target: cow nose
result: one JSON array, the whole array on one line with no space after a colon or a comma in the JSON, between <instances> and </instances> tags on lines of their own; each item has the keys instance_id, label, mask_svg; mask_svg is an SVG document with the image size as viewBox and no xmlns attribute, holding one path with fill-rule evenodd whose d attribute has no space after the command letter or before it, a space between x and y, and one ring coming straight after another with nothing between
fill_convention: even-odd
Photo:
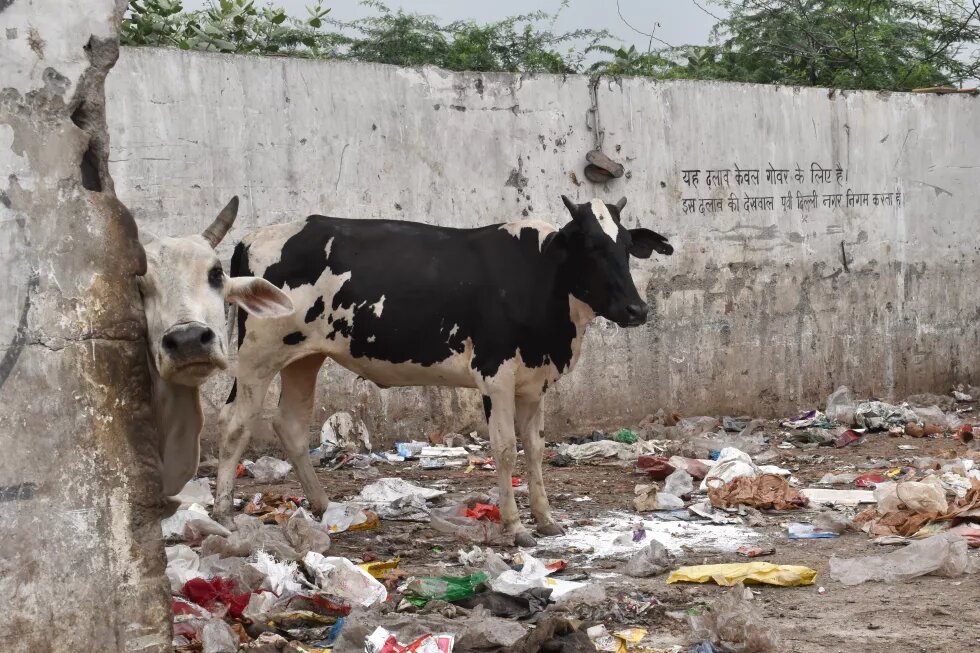
<instances>
[{"instance_id":1,"label":"cow nose","mask_svg":"<svg viewBox=\"0 0 980 653\"><path fill-rule=\"evenodd\" d=\"M629 319L632 324L641 324L645 322L648 314L648 308L646 304L642 303L634 303L627 305L626 310Z\"/></svg>"},{"instance_id":2,"label":"cow nose","mask_svg":"<svg viewBox=\"0 0 980 653\"><path fill-rule=\"evenodd\" d=\"M174 327L168 330L162 338L162 344L165 351L172 355L192 355L204 353L208 350L215 337L214 331L205 325L195 324L188 324Z\"/></svg>"}]
</instances>

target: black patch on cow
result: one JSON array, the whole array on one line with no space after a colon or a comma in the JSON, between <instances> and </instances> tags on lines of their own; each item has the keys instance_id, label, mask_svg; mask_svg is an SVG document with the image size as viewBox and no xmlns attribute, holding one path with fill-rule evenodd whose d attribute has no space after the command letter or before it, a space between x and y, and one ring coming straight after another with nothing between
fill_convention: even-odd
<instances>
[{"instance_id":1,"label":"black patch on cow","mask_svg":"<svg viewBox=\"0 0 980 653\"><path fill-rule=\"evenodd\" d=\"M485 417L489 425L492 409L492 402L490 397L486 395L483 395L483 405Z\"/></svg>"},{"instance_id":2,"label":"black patch on cow","mask_svg":"<svg viewBox=\"0 0 980 653\"><path fill-rule=\"evenodd\" d=\"M284 344L289 345L296 345L306 340L306 336L300 331L295 331L284 336L282 340Z\"/></svg>"},{"instance_id":3,"label":"black patch on cow","mask_svg":"<svg viewBox=\"0 0 980 653\"><path fill-rule=\"evenodd\" d=\"M226 405L234 402L237 395L237 380L235 380L232 387L229 395L226 401Z\"/></svg>"},{"instance_id":4,"label":"black patch on cow","mask_svg":"<svg viewBox=\"0 0 980 653\"><path fill-rule=\"evenodd\" d=\"M240 241L235 247L230 262L230 277L254 276L249 266L248 255L249 246ZM240 349L246 334L246 323L247 313L239 307L236 311L237 317L237 340L238 348ZM233 401L233 396L229 401Z\"/></svg>"},{"instance_id":5,"label":"black patch on cow","mask_svg":"<svg viewBox=\"0 0 980 653\"><path fill-rule=\"evenodd\" d=\"M325 305L322 296L319 296L308 310L305 317L305 323L311 323L324 313Z\"/></svg>"},{"instance_id":6,"label":"black patch on cow","mask_svg":"<svg viewBox=\"0 0 980 653\"><path fill-rule=\"evenodd\" d=\"M588 204L578 205L572 220L542 246L537 228L523 227L517 237L497 225L473 229L456 229L403 221L343 219L314 215L299 223L297 231L283 243L279 260L267 268L264 277L279 288L316 284L328 268L332 276L350 274L333 296L327 311L325 337L333 341L339 335L349 339L352 357L431 366L473 347L472 367L486 378L493 377L504 362L520 355L525 366L532 368L552 364L562 373L570 367L575 329L569 310L570 294L585 301L599 314L621 322L626 304L640 301L629 273L630 232L622 228L615 242L603 233ZM373 309L384 296L380 317Z\"/></svg>"}]
</instances>

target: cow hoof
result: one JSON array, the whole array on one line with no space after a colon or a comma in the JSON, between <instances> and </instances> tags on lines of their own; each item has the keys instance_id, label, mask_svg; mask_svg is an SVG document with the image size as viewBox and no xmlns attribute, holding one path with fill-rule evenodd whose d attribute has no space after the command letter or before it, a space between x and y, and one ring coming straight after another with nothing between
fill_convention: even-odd
<instances>
[{"instance_id":1,"label":"cow hoof","mask_svg":"<svg viewBox=\"0 0 980 653\"><path fill-rule=\"evenodd\" d=\"M536 529L537 534L544 537L564 535L566 530L559 524L553 522L550 523L539 525Z\"/></svg>"},{"instance_id":2,"label":"cow hoof","mask_svg":"<svg viewBox=\"0 0 980 653\"><path fill-rule=\"evenodd\" d=\"M527 530L522 530L515 533L515 545L519 547L534 547L537 543L533 536Z\"/></svg>"}]
</instances>

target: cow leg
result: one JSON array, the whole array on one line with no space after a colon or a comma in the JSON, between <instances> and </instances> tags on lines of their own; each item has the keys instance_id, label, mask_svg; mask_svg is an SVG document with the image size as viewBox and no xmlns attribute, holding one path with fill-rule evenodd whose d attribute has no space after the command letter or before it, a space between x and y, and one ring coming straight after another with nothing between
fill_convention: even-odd
<instances>
[{"instance_id":1,"label":"cow leg","mask_svg":"<svg viewBox=\"0 0 980 653\"><path fill-rule=\"evenodd\" d=\"M243 455L251 436L251 429L260 417L266 393L273 376L247 380L240 377L236 380L237 392L235 400L222 409L220 420L222 435L219 448L219 461L217 474L214 518L225 526L232 526L233 493L237 467Z\"/></svg>"},{"instance_id":2,"label":"cow leg","mask_svg":"<svg viewBox=\"0 0 980 653\"><path fill-rule=\"evenodd\" d=\"M309 426L314 404L314 399L317 375L325 358L323 355L312 355L289 364L280 373L282 388L277 416L273 423L273 427L300 481L313 510L318 514L322 514L329 500L313 468L309 454Z\"/></svg>"},{"instance_id":3,"label":"cow leg","mask_svg":"<svg viewBox=\"0 0 980 653\"><path fill-rule=\"evenodd\" d=\"M518 397L516 405L516 426L523 444L528 473L528 482L531 512L537 524L537 532L544 536L560 535L564 533L562 527L555 522L551 514L542 472L542 461L545 442L542 432L543 426L543 415L541 398L525 399Z\"/></svg>"},{"instance_id":4,"label":"cow leg","mask_svg":"<svg viewBox=\"0 0 980 653\"><path fill-rule=\"evenodd\" d=\"M517 456L515 426L515 400L513 384L509 383L495 389L487 391L484 395L484 405L489 427L491 446L496 464L501 518L504 531L514 535L517 546L534 546L535 542L530 533L522 527L516 503L511 479L515 468Z\"/></svg>"}]
</instances>

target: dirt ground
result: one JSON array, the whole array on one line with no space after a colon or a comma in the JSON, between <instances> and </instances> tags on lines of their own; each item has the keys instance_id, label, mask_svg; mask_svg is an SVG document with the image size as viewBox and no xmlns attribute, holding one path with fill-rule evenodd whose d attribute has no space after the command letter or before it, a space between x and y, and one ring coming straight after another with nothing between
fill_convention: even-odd
<instances>
[{"instance_id":1,"label":"dirt ground","mask_svg":"<svg viewBox=\"0 0 980 653\"><path fill-rule=\"evenodd\" d=\"M753 586L759 609L781 638L783 651L804 653L845 652L880 653L962 651L980 648L977 607L980 596L980 578L972 575L954 579L926 577L895 585L872 582L848 588L828 577L828 561L831 556L850 557L888 553L896 548L874 545L863 532L848 532L836 539L788 540L785 527L787 521L809 521L818 509L765 513L767 525L754 528L762 537L758 544L775 546L776 553L755 560L808 566L818 571L815 585L800 587ZM680 613L709 604L729 590L712 585L666 584L666 575L640 580L617 573L623 562L609 559L591 560L584 554L560 549L540 538L536 556L567 558L566 577L604 585L610 602L594 615L611 630L628 625L648 628L654 648L691 643L690 628ZM859 445L845 448L789 449L770 448L776 459L766 461L790 469L803 487L812 486L826 473L841 470L885 469L910 464L915 456L954 458L965 454L963 445L947 436L942 439L894 437L881 433L868 435ZM358 562L368 552L380 559L401 555L401 568L415 575L461 575L465 572L457 557L462 544L424 524L383 520L378 530L334 535L331 555L342 555ZM586 523L614 511L632 512L633 486L648 481L631 466L581 464L563 468L546 466L545 473L554 514L565 527ZM398 476L421 485L449 490L448 498L489 491L495 484L495 472L452 468L423 471L414 462L375 465L379 477ZM367 482L364 470L317 470L331 500L343 501L358 493ZM699 550L695 540L678 555L677 566L749 561L738 554ZM238 496L249 497L253 492L268 490L283 494L302 494L292 474L280 486L261 486L240 478L236 486ZM654 606L638 617L623 616L616 606L623 594L652 599ZM526 494L517 495L524 521L530 520ZM900 450L899 445L913 445L916 450ZM971 559L980 558L980 551L971 550ZM522 459L516 475L524 476ZM587 495L591 501L575 501Z\"/></svg>"}]
</instances>

